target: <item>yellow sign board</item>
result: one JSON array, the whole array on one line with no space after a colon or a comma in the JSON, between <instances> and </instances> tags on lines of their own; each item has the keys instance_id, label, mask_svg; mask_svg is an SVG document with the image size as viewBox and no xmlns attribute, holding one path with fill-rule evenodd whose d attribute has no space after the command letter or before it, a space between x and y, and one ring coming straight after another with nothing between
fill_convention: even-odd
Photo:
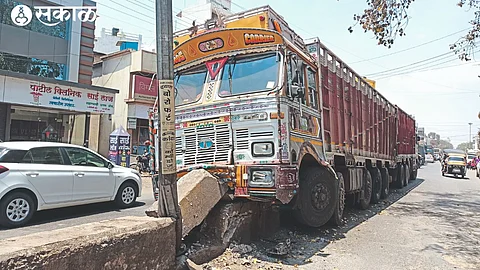
<instances>
[{"instance_id":1,"label":"yellow sign board","mask_svg":"<svg viewBox=\"0 0 480 270\"><path fill-rule=\"evenodd\" d=\"M283 44L283 37L277 33L269 30L257 29L226 29L222 30L210 32L193 38L179 45L174 51L174 67L176 68L180 67L189 62L212 55L237 50L259 47L263 47L267 45L272 45Z\"/></svg>"}]
</instances>

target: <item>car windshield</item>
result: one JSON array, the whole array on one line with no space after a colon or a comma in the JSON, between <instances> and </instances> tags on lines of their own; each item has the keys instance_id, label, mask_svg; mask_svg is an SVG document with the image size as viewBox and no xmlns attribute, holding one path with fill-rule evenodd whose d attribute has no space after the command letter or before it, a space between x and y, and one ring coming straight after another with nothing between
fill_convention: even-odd
<instances>
[{"instance_id":1,"label":"car windshield","mask_svg":"<svg viewBox=\"0 0 480 270\"><path fill-rule=\"evenodd\" d=\"M474 159L476 157L473 155L468 155L468 159Z\"/></svg>"},{"instance_id":2,"label":"car windshield","mask_svg":"<svg viewBox=\"0 0 480 270\"><path fill-rule=\"evenodd\" d=\"M457 161L462 162L465 160L461 157L451 157L450 156L449 161Z\"/></svg>"},{"instance_id":3,"label":"car windshield","mask_svg":"<svg viewBox=\"0 0 480 270\"><path fill-rule=\"evenodd\" d=\"M279 64L276 53L270 53L261 55L242 57L233 57L229 59L223 70L220 87L219 95L222 97L266 90L271 90L275 88L278 80Z\"/></svg>"},{"instance_id":4,"label":"car windshield","mask_svg":"<svg viewBox=\"0 0 480 270\"><path fill-rule=\"evenodd\" d=\"M202 94L207 72L205 65L201 67L197 68L183 72L177 74L175 81L175 104L180 105L195 102L199 100Z\"/></svg>"}]
</instances>

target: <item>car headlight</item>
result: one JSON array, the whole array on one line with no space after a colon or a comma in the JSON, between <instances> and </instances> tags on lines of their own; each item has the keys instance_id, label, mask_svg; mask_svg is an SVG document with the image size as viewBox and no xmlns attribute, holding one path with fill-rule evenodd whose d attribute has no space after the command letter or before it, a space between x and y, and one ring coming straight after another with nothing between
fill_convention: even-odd
<instances>
[{"instance_id":1,"label":"car headlight","mask_svg":"<svg viewBox=\"0 0 480 270\"><path fill-rule=\"evenodd\" d=\"M249 182L249 186L254 187L273 187L274 185L274 179L273 172L270 170L252 170L251 173L250 181Z\"/></svg>"},{"instance_id":2,"label":"car headlight","mask_svg":"<svg viewBox=\"0 0 480 270\"><path fill-rule=\"evenodd\" d=\"M273 142L254 142L256 143L252 143L252 155L255 157L270 157L274 155L274 146Z\"/></svg>"}]
</instances>

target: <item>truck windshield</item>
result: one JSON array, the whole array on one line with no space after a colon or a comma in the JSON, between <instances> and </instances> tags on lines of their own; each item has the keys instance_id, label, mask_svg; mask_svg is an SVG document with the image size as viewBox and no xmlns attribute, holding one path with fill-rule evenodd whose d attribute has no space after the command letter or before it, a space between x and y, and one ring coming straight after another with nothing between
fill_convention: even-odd
<instances>
[{"instance_id":1,"label":"truck windshield","mask_svg":"<svg viewBox=\"0 0 480 270\"><path fill-rule=\"evenodd\" d=\"M207 72L206 66L202 66L191 70L188 70L179 74L176 74L175 83L175 104L180 105L195 102L199 100L202 94Z\"/></svg>"},{"instance_id":2,"label":"truck windshield","mask_svg":"<svg viewBox=\"0 0 480 270\"><path fill-rule=\"evenodd\" d=\"M242 57L239 56L230 58L224 68L221 80L219 95L222 97L266 90L271 90L275 88L277 84L279 69L279 63L277 59L276 53L270 53L261 55ZM230 87L230 80L231 82L231 90Z\"/></svg>"}]
</instances>

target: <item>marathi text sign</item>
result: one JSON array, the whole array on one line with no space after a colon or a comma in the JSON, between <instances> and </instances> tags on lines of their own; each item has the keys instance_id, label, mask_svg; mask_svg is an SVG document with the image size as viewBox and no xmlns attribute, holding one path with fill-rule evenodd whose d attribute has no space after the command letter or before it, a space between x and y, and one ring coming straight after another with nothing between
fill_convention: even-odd
<instances>
[{"instance_id":1,"label":"marathi text sign","mask_svg":"<svg viewBox=\"0 0 480 270\"><path fill-rule=\"evenodd\" d=\"M56 84L37 82L18 78L6 77L4 98L0 101L8 103L28 105L83 112L113 114L114 110L115 94L67 86Z\"/></svg>"},{"instance_id":2,"label":"marathi text sign","mask_svg":"<svg viewBox=\"0 0 480 270\"><path fill-rule=\"evenodd\" d=\"M160 110L159 114L160 128L161 152L162 174L169 174L176 173L176 160L175 143L176 135L175 124L174 91L174 87L173 80L160 80L159 83Z\"/></svg>"}]
</instances>

